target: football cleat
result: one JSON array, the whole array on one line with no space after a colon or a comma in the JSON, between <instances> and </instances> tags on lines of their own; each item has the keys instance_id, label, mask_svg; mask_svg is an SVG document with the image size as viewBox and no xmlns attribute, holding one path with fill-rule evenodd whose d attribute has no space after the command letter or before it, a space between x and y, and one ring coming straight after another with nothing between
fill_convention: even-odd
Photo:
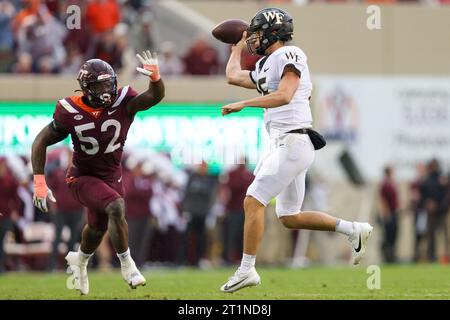
<instances>
[{"instance_id":1,"label":"football cleat","mask_svg":"<svg viewBox=\"0 0 450 320\"><path fill-rule=\"evenodd\" d=\"M219 289L222 291L228 293L232 293L243 288L248 287L259 285L261 282L260 276L259 276L254 267L249 270L249 271L244 273L240 271L239 267L235 274Z\"/></svg>"},{"instance_id":2,"label":"football cleat","mask_svg":"<svg viewBox=\"0 0 450 320\"><path fill-rule=\"evenodd\" d=\"M133 289L135 289L139 286L145 286L146 284L146 280L137 268L134 262L133 263L127 266L122 265L121 270L121 271L123 278L128 285Z\"/></svg>"},{"instance_id":3,"label":"football cleat","mask_svg":"<svg viewBox=\"0 0 450 320\"><path fill-rule=\"evenodd\" d=\"M89 282L87 272L87 263L83 264L80 261L78 252L74 252L72 251L67 254L65 258L67 262L69 267L68 272L72 273L74 280L74 288L79 291L83 295L87 295L89 292Z\"/></svg>"},{"instance_id":4,"label":"football cleat","mask_svg":"<svg viewBox=\"0 0 450 320\"><path fill-rule=\"evenodd\" d=\"M353 226L354 230L353 234L348 237L349 241L351 242L352 246L353 265L358 265L363 258L365 254L367 243L373 229L371 225L367 223L353 222Z\"/></svg>"}]
</instances>

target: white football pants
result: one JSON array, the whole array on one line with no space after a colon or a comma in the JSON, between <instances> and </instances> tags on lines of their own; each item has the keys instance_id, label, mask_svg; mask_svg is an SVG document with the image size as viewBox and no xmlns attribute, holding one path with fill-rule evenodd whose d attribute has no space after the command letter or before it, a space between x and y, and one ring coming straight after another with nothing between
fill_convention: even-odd
<instances>
[{"instance_id":1,"label":"white football pants","mask_svg":"<svg viewBox=\"0 0 450 320\"><path fill-rule=\"evenodd\" d=\"M315 156L314 148L307 134L287 133L271 139L271 144L267 153L260 159L254 172L255 178L247 190L247 194L255 198L265 206L275 197L276 199L276 213L278 217L297 214L300 213L304 198L305 192L305 181L306 173L313 161Z\"/></svg>"}]
</instances>

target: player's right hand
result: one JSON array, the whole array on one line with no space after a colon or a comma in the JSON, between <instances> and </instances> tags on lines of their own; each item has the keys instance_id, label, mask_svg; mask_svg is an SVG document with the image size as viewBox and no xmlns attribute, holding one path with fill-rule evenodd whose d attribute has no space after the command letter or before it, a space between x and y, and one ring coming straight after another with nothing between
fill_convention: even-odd
<instances>
[{"instance_id":1,"label":"player's right hand","mask_svg":"<svg viewBox=\"0 0 450 320\"><path fill-rule=\"evenodd\" d=\"M247 32L248 31L244 31L242 35L242 36L241 40L237 43L233 45L232 46L232 50L237 49L241 50L246 46Z\"/></svg>"},{"instance_id":2,"label":"player's right hand","mask_svg":"<svg viewBox=\"0 0 450 320\"><path fill-rule=\"evenodd\" d=\"M56 202L56 200L51 190L47 187L45 179L45 175L41 174L42 175L34 175L34 186L33 203L37 208L43 212L48 212L47 201L47 196L50 201L55 202Z\"/></svg>"}]
</instances>

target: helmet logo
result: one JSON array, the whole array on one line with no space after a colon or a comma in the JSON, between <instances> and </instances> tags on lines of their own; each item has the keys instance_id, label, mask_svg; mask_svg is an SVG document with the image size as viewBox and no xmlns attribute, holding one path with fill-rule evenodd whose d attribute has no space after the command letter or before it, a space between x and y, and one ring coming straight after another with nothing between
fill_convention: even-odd
<instances>
[{"instance_id":1,"label":"helmet logo","mask_svg":"<svg viewBox=\"0 0 450 320\"><path fill-rule=\"evenodd\" d=\"M84 77L85 76L88 74L88 71L84 69L81 69L79 72L77 79L80 80L82 80Z\"/></svg>"},{"instance_id":2,"label":"helmet logo","mask_svg":"<svg viewBox=\"0 0 450 320\"><path fill-rule=\"evenodd\" d=\"M275 24L282 24L284 15L283 13L275 11L270 11L268 12L263 12L264 18L265 16L266 21L270 21L275 18L276 18Z\"/></svg>"}]
</instances>

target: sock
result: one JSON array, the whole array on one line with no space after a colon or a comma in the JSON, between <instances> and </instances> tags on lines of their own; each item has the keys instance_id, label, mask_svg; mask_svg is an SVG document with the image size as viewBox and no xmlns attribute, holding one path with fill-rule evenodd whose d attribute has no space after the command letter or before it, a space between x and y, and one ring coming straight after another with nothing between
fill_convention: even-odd
<instances>
[{"instance_id":1,"label":"sock","mask_svg":"<svg viewBox=\"0 0 450 320\"><path fill-rule=\"evenodd\" d=\"M129 247L125 252L121 253L117 253L117 255L121 263L121 265L127 265L131 263L133 261L131 257L130 251Z\"/></svg>"},{"instance_id":2,"label":"sock","mask_svg":"<svg viewBox=\"0 0 450 320\"><path fill-rule=\"evenodd\" d=\"M87 254L81 251L81 249L78 250L80 262L81 264L85 264L87 265L91 256L93 255L93 253L89 254Z\"/></svg>"},{"instance_id":3,"label":"sock","mask_svg":"<svg viewBox=\"0 0 450 320\"><path fill-rule=\"evenodd\" d=\"M256 256L257 255L248 255L244 253L242 258L240 267L240 271L245 272L249 271L249 270L255 266Z\"/></svg>"},{"instance_id":4,"label":"sock","mask_svg":"<svg viewBox=\"0 0 450 320\"><path fill-rule=\"evenodd\" d=\"M349 236L354 233L353 223L342 219L338 220L337 219L336 227L335 231L346 235Z\"/></svg>"}]
</instances>

